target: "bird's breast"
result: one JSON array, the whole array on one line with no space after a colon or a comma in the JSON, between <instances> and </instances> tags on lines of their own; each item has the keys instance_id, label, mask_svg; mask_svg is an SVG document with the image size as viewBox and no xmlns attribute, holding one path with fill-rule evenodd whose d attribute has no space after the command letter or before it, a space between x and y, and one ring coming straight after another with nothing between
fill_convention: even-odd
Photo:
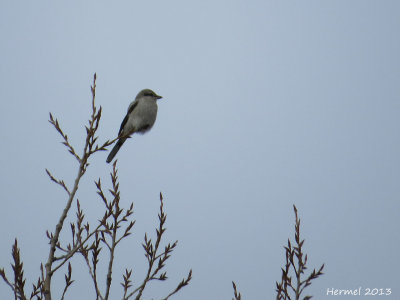
<instances>
[{"instance_id":1,"label":"bird's breast","mask_svg":"<svg viewBox=\"0 0 400 300\"><path fill-rule=\"evenodd\" d=\"M132 127L138 132L144 132L149 130L154 124L156 119L158 107L155 101L143 101L136 106L129 119Z\"/></svg>"}]
</instances>

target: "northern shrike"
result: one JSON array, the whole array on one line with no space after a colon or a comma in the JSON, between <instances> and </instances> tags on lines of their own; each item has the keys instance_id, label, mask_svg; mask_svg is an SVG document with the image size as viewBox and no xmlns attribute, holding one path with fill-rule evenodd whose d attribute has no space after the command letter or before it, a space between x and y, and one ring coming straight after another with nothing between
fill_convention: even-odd
<instances>
[{"instance_id":1,"label":"northern shrike","mask_svg":"<svg viewBox=\"0 0 400 300\"><path fill-rule=\"evenodd\" d=\"M106 162L110 163L121 147L128 137L134 133L139 133L143 134L151 129L155 122L158 108L157 104L157 100L163 98L149 89L145 89L140 91L133 102L129 105L127 113L121 125L118 136L119 138L116 144L111 151L107 158Z\"/></svg>"}]
</instances>

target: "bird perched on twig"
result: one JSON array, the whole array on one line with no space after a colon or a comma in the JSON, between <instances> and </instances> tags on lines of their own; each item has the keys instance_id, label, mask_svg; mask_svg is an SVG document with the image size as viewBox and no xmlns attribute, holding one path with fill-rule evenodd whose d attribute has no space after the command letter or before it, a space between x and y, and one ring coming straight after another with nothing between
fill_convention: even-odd
<instances>
[{"instance_id":1,"label":"bird perched on twig","mask_svg":"<svg viewBox=\"0 0 400 300\"><path fill-rule=\"evenodd\" d=\"M116 144L111 151L107 158L106 162L110 163L126 140L128 138L134 133L139 133L143 134L148 131L152 128L155 122L158 108L157 104L157 100L163 98L149 89L145 89L140 91L133 102L129 105L127 113L123 121L122 121L118 136L118 140Z\"/></svg>"}]
</instances>

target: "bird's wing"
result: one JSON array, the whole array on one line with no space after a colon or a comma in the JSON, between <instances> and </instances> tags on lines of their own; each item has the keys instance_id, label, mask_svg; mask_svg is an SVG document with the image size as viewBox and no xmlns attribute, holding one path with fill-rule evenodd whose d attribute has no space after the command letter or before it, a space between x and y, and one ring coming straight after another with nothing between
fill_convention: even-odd
<instances>
[{"instance_id":1,"label":"bird's wing","mask_svg":"<svg viewBox=\"0 0 400 300\"><path fill-rule=\"evenodd\" d=\"M134 101L129 107L126 115L123 121L122 121L120 129L118 135L121 135L122 132L124 127L126 124L129 118L129 116L137 105L138 103L138 101Z\"/></svg>"}]
</instances>

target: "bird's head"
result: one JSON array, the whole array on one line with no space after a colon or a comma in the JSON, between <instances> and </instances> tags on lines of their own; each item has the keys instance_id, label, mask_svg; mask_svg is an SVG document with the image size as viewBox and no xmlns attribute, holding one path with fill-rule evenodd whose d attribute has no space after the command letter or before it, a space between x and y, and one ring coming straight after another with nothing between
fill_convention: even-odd
<instances>
[{"instance_id":1,"label":"bird's head","mask_svg":"<svg viewBox=\"0 0 400 300\"><path fill-rule=\"evenodd\" d=\"M142 98L144 97L152 99L156 99L157 100L162 98L162 96L157 95L155 92L149 89L142 89L144 90L140 91L136 97L136 99Z\"/></svg>"}]
</instances>

